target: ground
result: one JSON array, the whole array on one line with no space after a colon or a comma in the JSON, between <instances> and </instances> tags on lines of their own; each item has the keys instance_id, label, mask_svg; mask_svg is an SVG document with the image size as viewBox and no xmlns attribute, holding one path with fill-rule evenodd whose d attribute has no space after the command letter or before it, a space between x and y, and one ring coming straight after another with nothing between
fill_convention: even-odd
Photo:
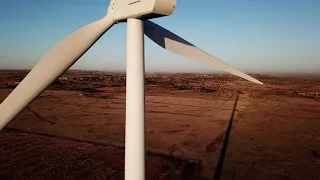
<instances>
[{"instance_id":1,"label":"ground","mask_svg":"<svg viewBox=\"0 0 320 180\"><path fill-rule=\"evenodd\" d=\"M147 171L147 179L274 179L320 179L320 104L320 75L251 75L264 83L264 85L257 85L231 75L223 74L210 75L190 74L147 74L146 79L146 125ZM94 72L70 71L59 78L0 133L1 138L0 143L1 159L0 176L10 178L14 176L35 179L43 176L47 179L77 179L84 174L89 174L94 179L123 179L123 172L125 121L125 74ZM3 100L25 75L28 71L0 71L0 100ZM80 164L77 159L84 156L90 158ZM35 160L26 158L32 152ZM45 158L50 154L54 154L55 159ZM71 157L65 161L54 160L67 157ZM30 168L39 173L27 173ZM74 149L78 146L83 147L82 151ZM35 156L37 147L41 155ZM54 169L55 178L49 173ZM30 162L36 166L29 167ZM57 171L60 167L65 171ZM110 162L110 158L116 158ZM47 164L42 166L36 164Z\"/></svg>"}]
</instances>

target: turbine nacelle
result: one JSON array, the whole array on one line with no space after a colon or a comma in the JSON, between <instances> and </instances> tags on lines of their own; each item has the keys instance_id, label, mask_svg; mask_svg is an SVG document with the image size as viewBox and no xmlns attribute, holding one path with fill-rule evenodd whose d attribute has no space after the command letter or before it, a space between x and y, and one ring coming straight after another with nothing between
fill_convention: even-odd
<instances>
[{"instance_id":1,"label":"turbine nacelle","mask_svg":"<svg viewBox=\"0 0 320 180\"><path fill-rule=\"evenodd\" d=\"M176 6L176 0L111 0L110 3L108 10L108 14L112 16L115 21L119 22L123 22L127 21L127 19L131 18L148 19L159 18L157 17L167 16L171 15L174 11Z\"/></svg>"}]
</instances>

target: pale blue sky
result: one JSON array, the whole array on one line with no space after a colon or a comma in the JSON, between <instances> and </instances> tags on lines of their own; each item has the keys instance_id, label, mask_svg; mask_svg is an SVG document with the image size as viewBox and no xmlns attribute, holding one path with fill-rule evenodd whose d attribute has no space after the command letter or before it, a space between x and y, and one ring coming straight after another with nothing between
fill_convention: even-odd
<instances>
[{"instance_id":1,"label":"pale blue sky","mask_svg":"<svg viewBox=\"0 0 320 180\"><path fill-rule=\"evenodd\" d=\"M247 72L320 72L320 0L204 0L178 0L176 9L173 15L153 20L155 22L175 33L234 67ZM110 0L0 0L0 69L13 68L31 68L53 47L71 33L85 25L90 23L104 16ZM71 69L112 70L125 70L126 38L126 23L114 25ZM210 68L203 64L179 56L162 49L156 45L145 36L146 56L146 71L214 72L217 68Z\"/></svg>"}]
</instances>

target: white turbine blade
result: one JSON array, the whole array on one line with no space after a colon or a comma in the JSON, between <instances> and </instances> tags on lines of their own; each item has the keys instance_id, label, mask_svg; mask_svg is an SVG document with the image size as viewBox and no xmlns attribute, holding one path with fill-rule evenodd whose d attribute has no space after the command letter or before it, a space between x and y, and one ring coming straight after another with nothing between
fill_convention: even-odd
<instances>
[{"instance_id":1,"label":"white turbine blade","mask_svg":"<svg viewBox=\"0 0 320 180\"><path fill-rule=\"evenodd\" d=\"M144 20L144 33L153 41L160 46L174 53L187 57L191 59L198 60L204 62L228 72L252 82L259 84L263 84L263 83L248 75L244 73L237 70L231 66L227 64L207 53L180 37L166 29L148 20Z\"/></svg>"},{"instance_id":2,"label":"white turbine blade","mask_svg":"<svg viewBox=\"0 0 320 180\"><path fill-rule=\"evenodd\" d=\"M41 61L35 66L23 80L1 104L0 107L0 130L2 129L14 118L29 104L51 84L56 79L67 70L107 31L107 30L113 26L114 20L108 15L97 21L83 27L72 34L65 39L59 44L45 55Z\"/></svg>"}]
</instances>

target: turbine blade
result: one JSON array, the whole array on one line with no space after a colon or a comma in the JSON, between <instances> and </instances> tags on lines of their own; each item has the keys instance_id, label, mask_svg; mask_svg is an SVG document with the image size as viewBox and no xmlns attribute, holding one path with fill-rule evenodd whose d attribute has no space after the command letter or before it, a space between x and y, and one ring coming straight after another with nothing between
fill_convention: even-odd
<instances>
[{"instance_id":1,"label":"turbine blade","mask_svg":"<svg viewBox=\"0 0 320 180\"><path fill-rule=\"evenodd\" d=\"M68 69L108 30L108 29L112 27L115 22L112 18L107 15L101 19L83 27L67 37L59 44L46 54L21 82L0 105L0 131L25 108L55 80Z\"/></svg>"},{"instance_id":2,"label":"turbine blade","mask_svg":"<svg viewBox=\"0 0 320 180\"><path fill-rule=\"evenodd\" d=\"M242 72L241 72L229 65L216 58L200 49L194 45L175 34L164 28L148 20L144 20L144 31L145 35L149 37L153 41L160 46L174 53L187 57L191 59L198 60L216 67L252 82L259 84L263 84L263 83L248 75Z\"/></svg>"}]
</instances>

